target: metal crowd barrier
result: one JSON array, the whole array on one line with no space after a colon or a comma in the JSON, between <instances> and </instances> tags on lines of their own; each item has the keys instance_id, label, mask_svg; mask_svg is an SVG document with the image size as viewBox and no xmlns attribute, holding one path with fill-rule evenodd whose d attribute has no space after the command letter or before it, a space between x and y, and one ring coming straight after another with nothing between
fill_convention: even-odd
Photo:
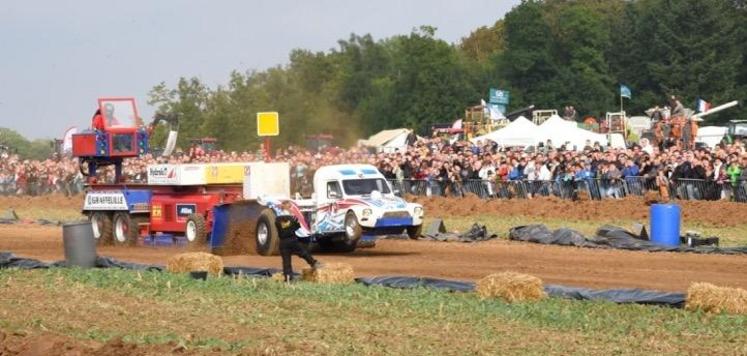
<instances>
[{"instance_id":1,"label":"metal crowd barrier","mask_svg":"<svg viewBox=\"0 0 747 356\"><path fill-rule=\"evenodd\" d=\"M545 181L533 181L527 180L505 181L472 180L458 181L423 180L389 180L396 195L437 196L461 197L470 194L486 199L524 199L541 196L554 196L564 199L578 199L581 194L593 200L610 199L617 199L629 196L642 196L648 192L660 192L655 178L638 176L612 179L601 178ZM729 200L739 202L747 202L747 181L739 181L735 183L728 181L721 182L691 179L679 179L671 182L668 188L670 197L679 200Z\"/></svg>"}]
</instances>

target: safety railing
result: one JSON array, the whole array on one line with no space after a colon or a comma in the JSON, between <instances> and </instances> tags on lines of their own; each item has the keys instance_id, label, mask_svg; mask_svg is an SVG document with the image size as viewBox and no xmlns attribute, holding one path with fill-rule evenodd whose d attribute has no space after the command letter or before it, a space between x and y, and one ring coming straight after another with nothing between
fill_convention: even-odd
<instances>
[{"instance_id":1,"label":"safety railing","mask_svg":"<svg viewBox=\"0 0 747 356\"><path fill-rule=\"evenodd\" d=\"M543 196L553 196L565 199L578 199L582 195L592 200L617 199L629 196L643 196L648 192L661 192L655 177L635 176L637 177L570 179L547 181L527 180L505 181L471 180L453 181L433 179L427 180L389 180L396 195L461 197L470 194L486 199L525 199ZM672 180L665 188L671 198L681 200L724 200L740 202L747 202L747 181L718 181L687 179Z\"/></svg>"}]
</instances>

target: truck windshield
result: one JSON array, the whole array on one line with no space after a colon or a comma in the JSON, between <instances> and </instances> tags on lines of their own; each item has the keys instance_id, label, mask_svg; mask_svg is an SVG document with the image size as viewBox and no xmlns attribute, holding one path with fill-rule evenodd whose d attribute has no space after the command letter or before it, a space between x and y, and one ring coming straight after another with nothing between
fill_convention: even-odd
<instances>
[{"instance_id":1,"label":"truck windshield","mask_svg":"<svg viewBox=\"0 0 747 356\"><path fill-rule=\"evenodd\" d=\"M383 179L377 178L370 179L342 180L344 190L347 195L370 195L374 191L378 191L384 194L390 193L389 187L387 183Z\"/></svg>"}]
</instances>

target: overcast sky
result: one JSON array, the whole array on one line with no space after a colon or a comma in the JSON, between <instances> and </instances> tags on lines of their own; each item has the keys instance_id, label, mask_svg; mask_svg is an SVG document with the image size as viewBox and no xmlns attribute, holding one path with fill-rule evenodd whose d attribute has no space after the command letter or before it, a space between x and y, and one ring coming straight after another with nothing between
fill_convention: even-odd
<instances>
[{"instance_id":1,"label":"overcast sky","mask_svg":"<svg viewBox=\"0 0 747 356\"><path fill-rule=\"evenodd\" d=\"M179 0L78 1L56 0L5 1L0 8L0 127L9 127L30 138L60 137L69 126L87 127L96 105L96 98L102 96L136 96L142 116L149 121L154 110L145 103L147 92L161 80L172 86L180 76L196 76L211 86L224 83L232 70L261 69L288 62L288 55L293 48L325 50L335 47L338 39L345 39L352 33L373 35L375 39L409 33L412 28L422 25L438 27L437 36L453 44L479 26L491 25L520 1L516 0L380 0L374 1L332 0L247 0L215 1Z\"/></svg>"}]
</instances>

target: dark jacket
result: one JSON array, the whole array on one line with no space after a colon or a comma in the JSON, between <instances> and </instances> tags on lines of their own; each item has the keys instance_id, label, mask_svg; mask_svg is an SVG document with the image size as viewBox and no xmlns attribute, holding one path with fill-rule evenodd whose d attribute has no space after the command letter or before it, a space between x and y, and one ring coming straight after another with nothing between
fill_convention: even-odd
<instances>
[{"instance_id":1,"label":"dark jacket","mask_svg":"<svg viewBox=\"0 0 747 356\"><path fill-rule=\"evenodd\" d=\"M275 221L275 225L277 229L279 237L282 239L291 239L296 238L295 231L299 229L300 225L298 221L295 217L288 215L281 215L276 217Z\"/></svg>"}]
</instances>

